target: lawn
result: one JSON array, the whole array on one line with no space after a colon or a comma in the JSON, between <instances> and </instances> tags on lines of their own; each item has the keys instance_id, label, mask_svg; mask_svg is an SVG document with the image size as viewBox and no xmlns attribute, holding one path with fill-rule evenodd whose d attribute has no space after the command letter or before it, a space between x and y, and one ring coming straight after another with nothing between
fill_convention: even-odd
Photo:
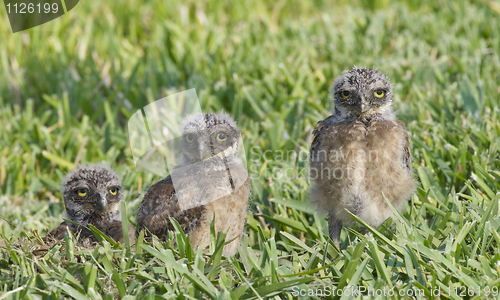
<instances>
[{"instance_id":1,"label":"lawn","mask_svg":"<svg viewBox=\"0 0 500 300\"><path fill-rule=\"evenodd\" d=\"M188 299L201 298L234 299L350 298L353 290L373 298L430 298L439 296L450 299L500 299L500 215L500 2L496 0L458 1L404 0L310 1L155 1L117 0L113 1L82 1L65 16L33 29L12 34L5 9L0 5L0 299L51 299L65 297L103 299ZM58 185L66 173L81 163L104 161L116 169L124 185L123 219L135 225L135 211L148 187L161 177L136 170L128 140L127 121L136 111L160 98L195 87L203 111L226 111L236 118L241 129L253 188L243 240L236 257L222 257L221 237L214 234L209 254L157 241L147 244L140 236L134 247L103 240L95 249L78 248L71 238L47 248L38 239L62 221L64 209ZM355 66L377 67L394 82L394 108L411 136L414 173L420 184L407 207L389 228L390 220L362 236L360 228L343 228L340 250L329 239L326 219L309 205L308 153L315 124L330 114L333 101L328 91L338 74ZM181 231L173 233L181 246L187 241ZM335 297L327 295L335 289Z\"/></svg>"}]
</instances>

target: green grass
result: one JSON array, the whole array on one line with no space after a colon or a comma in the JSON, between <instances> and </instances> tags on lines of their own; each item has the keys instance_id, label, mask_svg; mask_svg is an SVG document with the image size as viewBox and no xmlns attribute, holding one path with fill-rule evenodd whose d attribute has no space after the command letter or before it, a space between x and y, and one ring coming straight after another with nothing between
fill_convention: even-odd
<instances>
[{"instance_id":1,"label":"green grass","mask_svg":"<svg viewBox=\"0 0 500 300\"><path fill-rule=\"evenodd\" d=\"M5 9L0 8L0 230L0 299L41 298L111 299L115 297L147 299L191 298L252 299L264 298L291 299L295 289L362 287L366 289L423 290L418 299L430 298L433 291L439 288L446 298L459 299L465 288L475 292L464 298L484 299L486 290L500 285L500 223L498 205L500 198L500 3L496 0L472 1L338 1L335 5L325 1L279 1L273 4L263 1L151 1L121 0L113 1L83 1L65 17L25 32L11 34ZM221 257L221 237L213 236L210 255L192 251L182 232L175 233L183 248L157 241L149 245L139 238L135 248L103 241L96 249L78 249L70 238L40 255L35 236L42 236L62 220L63 208L58 186L65 173L79 163L106 161L118 170L125 188L126 218L134 224L134 212L146 188L160 178L134 170L126 125L128 118L140 108L164 96L195 87L204 110L227 110L237 119L243 134L253 191L244 238L235 258ZM343 230L341 252L328 242L326 220L308 205L307 159L289 153L307 154L315 122L328 116L333 102L327 91L336 76L354 65L380 68L395 84L395 110L411 134L414 172L421 185L406 210L398 217L393 231L385 224L363 236L355 228Z\"/></svg>"}]
</instances>

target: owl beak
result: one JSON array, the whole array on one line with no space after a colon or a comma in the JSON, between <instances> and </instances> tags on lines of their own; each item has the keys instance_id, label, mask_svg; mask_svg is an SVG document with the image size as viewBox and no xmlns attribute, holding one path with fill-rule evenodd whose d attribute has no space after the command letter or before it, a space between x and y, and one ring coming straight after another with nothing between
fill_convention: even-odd
<instances>
[{"instance_id":1,"label":"owl beak","mask_svg":"<svg viewBox=\"0 0 500 300\"><path fill-rule=\"evenodd\" d=\"M210 145L210 141L203 139L200 138L199 141L199 150L200 158L203 160L208 158L212 156L212 149Z\"/></svg>"},{"instance_id":2,"label":"owl beak","mask_svg":"<svg viewBox=\"0 0 500 300\"><path fill-rule=\"evenodd\" d=\"M95 208L101 212L102 212L106 211L108 207L108 203L106 199L106 196L100 193L99 196L100 196L97 202L97 207Z\"/></svg>"},{"instance_id":3,"label":"owl beak","mask_svg":"<svg viewBox=\"0 0 500 300\"><path fill-rule=\"evenodd\" d=\"M361 104L361 112L364 113L368 111L370 107L366 101L366 96L365 94L361 94L360 96Z\"/></svg>"},{"instance_id":4,"label":"owl beak","mask_svg":"<svg viewBox=\"0 0 500 300\"><path fill-rule=\"evenodd\" d=\"M366 102L363 101L361 105L361 109L362 113L365 113L367 110L368 112L369 106Z\"/></svg>"}]
</instances>

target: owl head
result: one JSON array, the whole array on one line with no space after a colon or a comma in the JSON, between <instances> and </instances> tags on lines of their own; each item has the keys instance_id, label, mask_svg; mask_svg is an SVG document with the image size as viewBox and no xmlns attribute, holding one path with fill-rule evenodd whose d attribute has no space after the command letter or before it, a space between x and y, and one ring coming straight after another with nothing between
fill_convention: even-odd
<instances>
[{"instance_id":1,"label":"owl head","mask_svg":"<svg viewBox=\"0 0 500 300\"><path fill-rule=\"evenodd\" d=\"M101 163L97 163L86 166L82 166L71 172L66 176L62 184L61 194L63 194L67 215L69 219L84 225L88 222L95 216L113 214L119 213L119 203L122 198L122 189L120 180L114 171L107 165Z\"/></svg>"},{"instance_id":2,"label":"owl head","mask_svg":"<svg viewBox=\"0 0 500 300\"><path fill-rule=\"evenodd\" d=\"M188 116L184 119L181 143L183 154L188 163L196 162L208 159L221 159L225 160L236 157L240 133L234 120L226 113L212 114L205 114L199 113Z\"/></svg>"},{"instance_id":3,"label":"owl head","mask_svg":"<svg viewBox=\"0 0 500 300\"><path fill-rule=\"evenodd\" d=\"M370 119L375 116L379 116L387 118L392 116L392 86L387 76L375 69L358 68L354 67L353 69L344 71L342 75L337 78L331 90L334 98L335 107L335 111L346 117L351 117L365 119Z\"/></svg>"}]
</instances>

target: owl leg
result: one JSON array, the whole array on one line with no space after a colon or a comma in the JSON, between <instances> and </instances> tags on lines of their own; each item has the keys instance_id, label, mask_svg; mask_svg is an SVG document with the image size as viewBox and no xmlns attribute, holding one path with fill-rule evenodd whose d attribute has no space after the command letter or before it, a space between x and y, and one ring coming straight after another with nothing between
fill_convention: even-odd
<instances>
[{"instance_id":1,"label":"owl leg","mask_svg":"<svg viewBox=\"0 0 500 300\"><path fill-rule=\"evenodd\" d=\"M330 214L328 218L329 230L329 235L331 239L337 247L339 247L339 243L342 226L342 222L339 220L335 219L333 215Z\"/></svg>"}]
</instances>

